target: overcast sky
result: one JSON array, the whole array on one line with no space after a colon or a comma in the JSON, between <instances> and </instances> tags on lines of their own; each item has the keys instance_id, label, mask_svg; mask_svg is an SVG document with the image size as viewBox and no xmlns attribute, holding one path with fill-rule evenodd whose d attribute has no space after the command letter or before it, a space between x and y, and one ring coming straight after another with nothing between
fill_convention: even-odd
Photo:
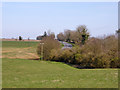
<instances>
[{"instance_id":1,"label":"overcast sky","mask_svg":"<svg viewBox=\"0 0 120 90\"><path fill-rule=\"evenodd\" d=\"M2 12L3 18L2 22L3 26L2 34L2 38L18 38L18 36L22 36L24 38L29 38L27 37L34 39L37 37L35 36L41 35L46 31L50 30L56 34L57 34L60 32L64 32L65 29L68 29L75 30L78 25L86 25L92 37L93 36L100 36L106 34L113 34L116 32L114 31L118 29L118 3L116 2L72 2L35 2L37 3L29 2L5 2L3 3Z\"/></svg>"}]
</instances>

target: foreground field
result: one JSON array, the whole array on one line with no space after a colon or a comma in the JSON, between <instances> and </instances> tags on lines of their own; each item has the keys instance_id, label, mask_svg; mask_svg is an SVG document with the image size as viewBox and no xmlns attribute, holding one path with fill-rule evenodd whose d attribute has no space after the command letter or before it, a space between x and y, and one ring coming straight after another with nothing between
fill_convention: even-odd
<instances>
[{"instance_id":1,"label":"foreground field","mask_svg":"<svg viewBox=\"0 0 120 90\"><path fill-rule=\"evenodd\" d=\"M2 87L5 88L117 88L118 86L118 70L116 69L77 69L70 66L66 64L58 62L43 61L31 60L32 59L38 58L37 54L36 53L36 48L39 42L35 42L29 41L31 42L25 41L3 41L2 44Z\"/></svg>"},{"instance_id":2,"label":"foreground field","mask_svg":"<svg viewBox=\"0 0 120 90\"><path fill-rule=\"evenodd\" d=\"M24 60L20 59L3 59L3 88L18 88L22 87L27 88L46 88L44 87L51 88L117 88L118 86L118 70L116 69L77 69L62 63L57 62L43 61Z\"/></svg>"}]
</instances>

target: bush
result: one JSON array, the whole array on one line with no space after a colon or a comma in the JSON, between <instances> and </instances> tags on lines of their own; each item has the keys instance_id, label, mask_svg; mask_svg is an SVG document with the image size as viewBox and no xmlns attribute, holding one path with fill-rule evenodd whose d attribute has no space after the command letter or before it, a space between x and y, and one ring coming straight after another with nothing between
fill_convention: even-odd
<instances>
[{"instance_id":1,"label":"bush","mask_svg":"<svg viewBox=\"0 0 120 90\"><path fill-rule=\"evenodd\" d=\"M49 60L51 51L54 49L56 49L56 50L60 48L60 43L56 40L53 39L49 37L46 37L42 39L43 40L39 42L42 43L44 43L43 48L43 56L44 60ZM39 44L37 48L37 53L41 58L41 50L42 46L41 45L43 44Z\"/></svg>"},{"instance_id":2,"label":"bush","mask_svg":"<svg viewBox=\"0 0 120 90\"><path fill-rule=\"evenodd\" d=\"M61 61L63 61L67 63L73 63L74 59L73 61L73 53L71 49L63 49L63 53L61 55Z\"/></svg>"},{"instance_id":3,"label":"bush","mask_svg":"<svg viewBox=\"0 0 120 90\"><path fill-rule=\"evenodd\" d=\"M116 39L115 35L111 35L103 38L93 38L89 39L87 43L84 45L80 47L75 47L75 54L72 55L75 57L74 60L76 63L77 64L81 66L81 67L88 68L111 68L109 67L113 68L120 67L119 64L120 66L120 61L118 59L118 48L117 37Z\"/></svg>"},{"instance_id":4,"label":"bush","mask_svg":"<svg viewBox=\"0 0 120 90\"><path fill-rule=\"evenodd\" d=\"M43 39L44 40L40 41L45 43L44 46L44 59L47 60L63 62L67 63L74 64L78 65L83 68L119 68L120 66L120 61L118 57L118 40L115 35L110 35L108 36L107 36L103 38L90 38L85 44L81 46L77 45L71 49L61 49L60 47L60 43L57 41L49 37L48 39L48 37ZM41 48L41 47L39 44L38 49L38 55L42 55L40 53L41 51L40 52Z\"/></svg>"},{"instance_id":5,"label":"bush","mask_svg":"<svg viewBox=\"0 0 120 90\"><path fill-rule=\"evenodd\" d=\"M108 36L104 38L100 39L102 38L93 38L89 39L87 43L81 48L82 53L78 53L77 55L79 55L76 59L80 64L81 65L85 67L101 68L118 67L118 66L117 62L118 64L119 62L117 58L118 56L118 47L117 38L113 35L109 35L111 36Z\"/></svg>"},{"instance_id":6,"label":"bush","mask_svg":"<svg viewBox=\"0 0 120 90\"><path fill-rule=\"evenodd\" d=\"M51 60L62 62L69 63L73 63L74 59L73 60L74 56L72 50L68 49L63 49L55 50L56 49L52 50L51 54L49 55L51 56L50 59Z\"/></svg>"},{"instance_id":7,"label":"bush","mask_svg":"<svg viewBox=\"0 0 120 90\"><path fill-rule=\"evenodd\" d=\"M56 49L52 49L51 51L49 60L54 61L59 61L60 63L60 55L62 54L62 50L61 49L57 49L56 51Z\"/></svg>"}]
</instances>

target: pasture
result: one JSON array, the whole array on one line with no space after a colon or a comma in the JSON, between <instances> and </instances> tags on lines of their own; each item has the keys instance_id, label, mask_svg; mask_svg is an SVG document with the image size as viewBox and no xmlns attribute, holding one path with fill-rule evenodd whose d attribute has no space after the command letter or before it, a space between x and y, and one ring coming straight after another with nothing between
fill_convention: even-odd
<instances>
[{"instance_id":1,"label":"pasture","mask_svg":"<svg viewBox=\"0 0 120 90\"><path fill-rule=\"evenodd\" d=\"M2 44L2 87L5 88L118 88L118 69L80 69L74 68L66 64L59 62L45 61L35 60L31 60L38 58L37 54L36 53L36 48L39 42L25 41L3 41Z\"/></svg>"},{"instance_id":2,"label":"pasture","mask_svg":"<svg viewBox=\"0 0 120 90\"><path fill-rule=\"evenodd\" d=\"M2 58L13 58L28 59L34 59L38 58L36 51L37 48L36 48L39 42L31 41L2 41Z\"/></svg>"}]
</instances>

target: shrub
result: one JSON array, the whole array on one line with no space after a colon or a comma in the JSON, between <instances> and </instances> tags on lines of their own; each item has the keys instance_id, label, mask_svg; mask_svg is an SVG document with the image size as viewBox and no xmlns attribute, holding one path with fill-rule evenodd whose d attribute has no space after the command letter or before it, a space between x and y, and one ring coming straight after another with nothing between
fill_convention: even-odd
<instances>
[{"instance_id":1,"label":"shrub","mask_svg":"<svg viewBox=\"0 0 120 90\"><path fill-rule=\"evenodd\" d=\"M116 39L115 35L111 35L109 36L108 36L104 38L100 39L102 38L93 38L89 39L89 40L82 48L83 52L84 50L82 57L83 55L83 59L85 63L81 63L83 64L87 64L83 66L89 67L102 68L117 67L118 67L117 62L119 63L118 59L116 59L118 56L118 48L117 37Z\"/></svg>"},{"instance_id":2,"label":"shrub","mask_svg":"<svg viewBox=\"0 0 120 90\"><path fill-rule=\"evenodd\" d=\"M50 60L58 61L68 63L73 63L74 60L73 59L74 56L72 50L68 49L63 49L55 50L56 49L52 50L52 51L50 55Z\"/></svg>"},{"instance_id":3,"label":"shrub","mask_svg":"<svg viewBox=\"0 0 120 90\"><path fill-rule=\"evenodd\" d=\"M56 51L56 49L52 49L50 55L49 60L54 61L59 61L60 63L60 59L62 51L61 49L57 49Z\"/></svg>"},{"instance_id":4,"label":"shrub","mask_svg":"<svg viewBox=\"0 0 120 90\"><path fill-rule=\"evenodd\" d=\"M74 59L73 61L73 53L71 49L63 49L63 53L61 55L61 61L63 61L67 63L73 63Z\"/></svg>"},{"instance_id":5,"label":"shrub","mask_svg":"<svg viewBox=\"0 0 120 90\"><path fill-rule=\"evenodd\" d=\"M71 49L61 49L60 47L60 43L58 41L54 40L51 38L43 38L45 39L41 41L45 43L44 46L44 59L47 60L63 62L72 64L76 64L80 66L80 67L87 68L116 68L120 67L120 61L118 57L118 44L117 42L118 40L115 35L110 35L105 37L99 38L90 38L85 44L81 46L77 45ZM41 50L40 46L41 47L39 44L38 49L38 53L40 56L40 48Z\"/></svg>"},{"instance_id":6,"label":"shrub","mask_svg":"<svg viewBox=\"0 0 120 90\"><path fill-rule=\"evenodd\" d=\"M60 43L56 40L53 39L49 37L46 37L42 39L43 40L39 42L42 43L44 43L43 48L43 56L44 60L49 60L51 51L54 49L56 49L56 50L60 48ZM41 45L43 44L39 44L37 48L37 53L40 57L41 55L41 50L42 46Z\"/></svg>"},{"instance_id":7,"label":"shrub","mask_svg":"<svg viewBox=\"0 0 120 90\"><path fill-rule=\"evenodd\" d=\"M86 44L80 47L74 47L77 48L73 50L76 50L75 55L75 59L74 61L82 67L91 68L106 68L113 67L111 68L119 67L120 63L119 65L120 61L118 59L118 48L117 37L116 39L115 35L112 35L108 36L104 38L92 38L88 40Z\"/></svg>"}]
</instances>

